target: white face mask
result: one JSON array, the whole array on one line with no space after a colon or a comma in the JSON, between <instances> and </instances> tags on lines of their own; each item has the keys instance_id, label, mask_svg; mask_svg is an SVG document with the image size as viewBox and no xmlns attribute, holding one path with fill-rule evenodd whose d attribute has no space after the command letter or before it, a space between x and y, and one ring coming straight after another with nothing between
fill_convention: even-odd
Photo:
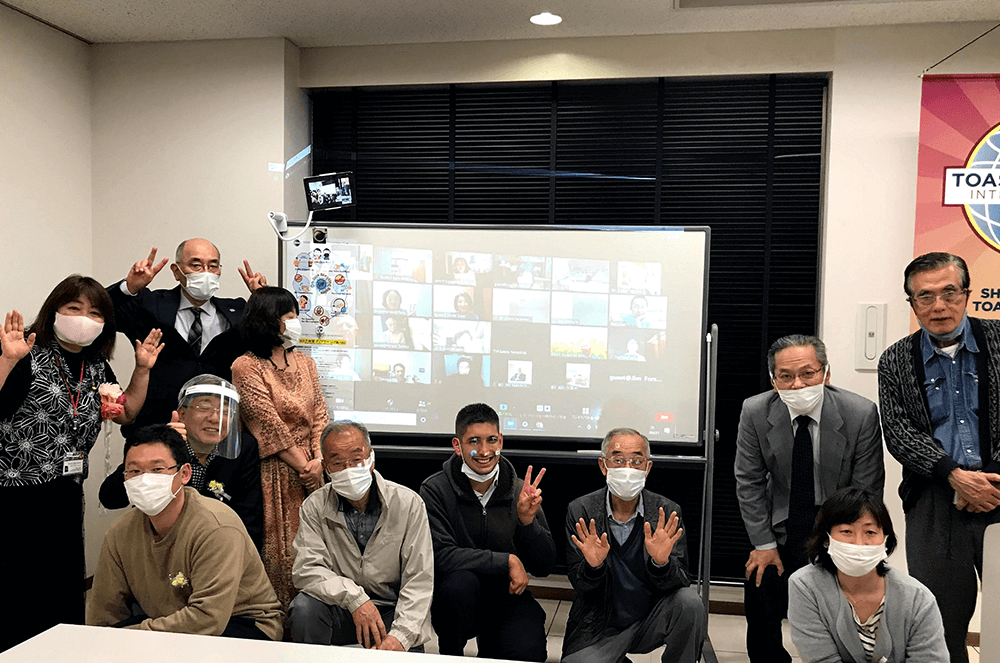
<instances>
[{"instance_id":1,"label":"white face mask","mask_svg":"<svg viewBox=\"0 0 1000 663\"><path fill-rule=\"evenodd\" d=\"M828 552L838 570L848 576L857 577L863 576L875 569L879 563L887 558L885 543L874 545L859 545L839 541L828 535L829 539Z\"/></svg>"},{"instance_id":2,"label":"white face mask","mask_svg":"<svg viewBox=\"0 0 1000 663\"><path fill-rule=\"evenodd\" d=\"M498 475L500 468L500 464L499 460L487 474L479 474L466 464L463 457L461 468L462 473L471 480L479 483L489 481L493 479ZM497 450L494 455L499 456L501 450ZM476 451L472 451L473 455L475 455Z\"/></svg>"},{"instance_id":3,"label":"white face mask","mask_svg":"<svg viewBox=\"0 0 1000 663\"><path fill-rule=\"evenodd\" d=\"M373 480L373 475L371 470L374 460L374 451L372 450L369 456L362 465L348 468L329 474L330 480L334 491L349 501L356 501L367 495Z\"/></svg>"},{"instance_id":4,"label":"white face mask","mask_svg":"<svg viewBox=\"0 0 1000 663\"><path fill-rule=\"evenodd\" d=\"M644 487L646 476L646 471L633 468L612 468L608 467L606 479L608 488L613 495L625 501L630 501L638 496Z\"/></svg>"},{"instance_id":5,"label":"white face mask","mask_svg":"<svg viewBox=\"0 0 1000 663\"><path fill-rule=\"evenodd\" d=\"M64 315L56 312L53 328L56 337L65 343L81 346L88 346L102 333L105 323L96 321L85 315Z\"/></svg>"},{"instance_id":6,"label":"white face mask","mask_svg":"<svg viewBox=\"0 0 1000 663\"><path fill-rule=\"evenodd\" d=\"M298 344L299 341L302 334L302 328L300 320L297 318L284 320L285 329L281 336L283 340L283 347L290 348Z\"/></svg>"},{"instance_id":7,"label":"white face mask","mask_svg":"<svg viewBox=\"0 0 1000 663\"><path fill-rule=\"evenodd\" d=\"M177 491L171 492L172 483L176 474L163 474L145 473L127 480L124 484L127 495L131 504L148 516L155 516L162 512L183 488L183 483Z\"/></svg>"},{"instance_id":8,"label":"white face mask","mask_svg":"<svg viewBox=\"0 0 1000 663\"><path fill-rule=\"evenodd\" d=\"M185 289L190 297L198 301L204 301L208 300L218 291L220 279L219 275L205 271L201 272L196 272L185 274L187 283Z\"/></svg>"},{"instance_id":9,"label":"white face mask","mask_svg":"<svg viewBox=\"0 0 1000 663\"><path fill-rule=\"evenodd\" d=\"M812 412L822 402L824 394L825 380L826 372L824 372L824 379L820 384L794 389L778 390L778 394L781 399L796 416L806 415Z\"/></svg>"}]
</instances>

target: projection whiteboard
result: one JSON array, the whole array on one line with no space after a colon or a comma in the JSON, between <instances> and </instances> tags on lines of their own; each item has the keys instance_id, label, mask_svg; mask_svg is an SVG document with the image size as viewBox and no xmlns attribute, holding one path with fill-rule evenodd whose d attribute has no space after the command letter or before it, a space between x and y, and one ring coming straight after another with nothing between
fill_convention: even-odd
<instances>
[{"instance_id":1,"label":"projection whiteboard","mask_svg":"<svg viewBox=\"0 0 1000 663\"><path fill-rule=\"evenodd\" d=\"M469 402L483 401L499 411L503 433L550 438L598 438L615 425L637 428L655 442L699 443L702 425L708 267L710 232L707 227L524 227L337 224L310 228L298 241L283 243L279 260L282 285L295 294L304 331L300 349L314 358L332 418L361 421L374 431L452 436L456 411Z\"/></svg>"}]
</instances>

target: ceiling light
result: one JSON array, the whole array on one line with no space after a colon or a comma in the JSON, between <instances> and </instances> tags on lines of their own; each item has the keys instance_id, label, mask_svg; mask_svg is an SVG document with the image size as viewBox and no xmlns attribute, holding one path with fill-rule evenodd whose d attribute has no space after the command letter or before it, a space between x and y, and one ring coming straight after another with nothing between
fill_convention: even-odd
<instances>
[{"instance_id":1,"label":"ceiling light","mask_svg":"<svg viewBox=\"0 0 1000 663\"><path fill-rule=\"evenodd\" d=\"M562 22L562 17L548 12L543 12L533 16L529 19L533 24L544 26L549 26L556 25Z\"/></svg>"}]
</instances>

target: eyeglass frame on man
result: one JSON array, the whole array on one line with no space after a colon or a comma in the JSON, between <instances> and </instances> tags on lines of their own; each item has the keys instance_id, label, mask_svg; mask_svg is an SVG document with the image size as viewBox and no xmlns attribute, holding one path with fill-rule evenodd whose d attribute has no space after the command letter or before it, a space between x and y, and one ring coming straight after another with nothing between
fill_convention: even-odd
<instances>
[{"instance_id":1,"label":"eyeglass frame on man","mask_svg":"<svg viewBox=\"0 0 1000 663\"><path fill-rule=\"evenodd\" d=\"M921 292L914 296L907 297L907 301L915 308L926 309L931 307L940 299L946 304L956 304L962 297L966 297L970 294L971 290L967 288L955 288L952 286L947 286L941 291L936 293L930 292Z\"/></svg>"},{"instance_id":2,"label":"eyeglass frame on man","mask_svg":"<svg viewBox=\"0 0 1000 663\"><path fill-rule=\"evenodd\" d=\"M645 457L635 457L627 458L620 456L613 456L609 457L603 455L599 457L604 460L605 464L617 468L621 468L627 465L634 469L644 469L649 462L649 458Z\"/></svg>"},{"instance_id":3,"label":"eyeglass frame on man","mask_svg":"<svg viewBox=\"0 0 1000 663\"><path fill-rule=\"evenodd\" d=\"M818 369L809 369L793 374L785 374L771 375L771 380L777 385L791 385L795 383L796 379L800 380L803 384L808 385L812 384L818 374L824 373L828 367L824 366Z\"/></svg>"}]
</instances>

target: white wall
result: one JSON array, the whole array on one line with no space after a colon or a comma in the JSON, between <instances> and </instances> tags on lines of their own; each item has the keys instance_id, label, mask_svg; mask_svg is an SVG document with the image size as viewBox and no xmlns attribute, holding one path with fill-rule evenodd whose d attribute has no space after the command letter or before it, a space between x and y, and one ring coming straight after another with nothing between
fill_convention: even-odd
<instances>
[{"instance_id":1,"label":"white wall","mask_svg":"<svg viewBox=\"0 0 1000 663\"><path fill-rule=\"evenodd\" d=\"M69 273L91 273L91 185L90 86L87 45L0 5L0 145L0 200L3 206L3 219L0 223L0 314L16 308L31 321L50 290Z\"/></svg>"}]
</instances>

